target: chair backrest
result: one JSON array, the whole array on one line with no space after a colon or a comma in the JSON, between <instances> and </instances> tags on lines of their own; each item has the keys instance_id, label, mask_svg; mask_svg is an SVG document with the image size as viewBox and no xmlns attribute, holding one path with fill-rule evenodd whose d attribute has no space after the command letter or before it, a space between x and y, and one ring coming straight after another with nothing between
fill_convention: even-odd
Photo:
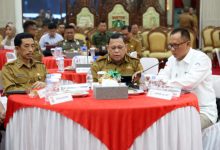
<instances>
[{"instance_id":1,"label":"chair backrest","mask_svg":"<svg viewBox=\"0 0 220 150\"><path fill-rule=\"evenodd\" d=\"M211 32L211 36L213 47L216 48L220 48L220 27L218 27L214 28L215 29Z\"/></svg>"},{"instance_id":2,"label":"chair backrest","mask_svg":"<svg viewBox=\"0 0 220 150\"><path fill-rule=\"evenodd\" d=\"M16 59L17 59L16 54L13 52L7 52L6 55L7 62L10 62Z\"/></svg>"},{"instance_id":3,"label":"chair backrest","mask_svg":"<svg viewBox=\"0 0 220 150\"><path fill-rule=\"evenodd\" d=\"M150 52L164 52L168 51L166 49L167 41L167 37L166 33L160 30L153 30L149 32L148 36L149 48Z\"/></svg>"},{"instance_id":4,"label":"chair backrest","mask_svg":"<svg viewBox=\"0 0 220 150\"><path fill-rule=\"evenodd\" d=\"M74 39L82 40L85 44L86 42L86 35L85 35L81 33L75 33L74 35Z\"/></svg>"},{"instance_id":5,"label":"chair backrest","mask_svg":"<svg viewBox=\"0 0 220 150\"><path fill-rule=\"evenodd\" d=\"M212 26L209 26L205 28L202 30L202 35L204 47L210 46L214 45L212 43L211 37L211 33L214 29L216 27Z\"/></svg>"},{"instance_id":6,"label":"chair backrest","mask_svg":"<svg viewBox=\"0 0 220 150\"><path fill-rule=\"evenodd\" d=\"M194 31L188 29L188 30L190 34L190 38L191 46L192 48L196 48L196 36Z\"/></svg>"},{"instance_id":7,"label":"chair backrest","mask_svg":"<svg viewBox=\"0 0 220 150\"><path fill-rule=\"evenodd\" d=\"M144 48L149 49L148 36L148 35L150 31L151 30L144 30L146 31L142 32L142 35L141 33L143 40L143 47L146 47Z\"/></svg>"},{"instance_id":8,"label":"chair backrest","mask_svg":"<svg viewBox=\"0 0 220 150\"><path fill-rule=\"evenodd\" d=\"M152 67L151 69L148 70L143 73L146 74L150 74L157 75L158 73L159 67L159 63L158 59L156 58L150 58L144 57L140 59L141 64L143 68L143 70L145 70L151 67ZM157 66L155 66L153 65L156 65ZM151 66L154 66L155 67L153 67ZM155 64L158 64L158 65L157 65Z\"/></svg>"}]
</instances>

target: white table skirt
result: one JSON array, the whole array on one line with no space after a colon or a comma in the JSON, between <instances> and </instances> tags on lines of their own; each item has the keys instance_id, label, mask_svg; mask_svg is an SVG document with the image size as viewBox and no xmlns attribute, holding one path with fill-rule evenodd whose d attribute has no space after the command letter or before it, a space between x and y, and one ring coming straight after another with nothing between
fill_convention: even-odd
<instances>
[{"instance_id":1,"label":"white table skirt","mask_svg":"<svg viewBox=\"0 0 220 150\"><path fill-rule=\"evenodd\" d=\"M7 126L6 131L6 150L103 150L108 149L101 141L88 132L89 131L73 121L55 112L38 108L26 108L20 110L16 112L10 120ZM137 137L130 149L133 150L202 150L202 140L200 124L200 119L199 114L194 107L184 107L173 111L167 114L156 122L141 135Z\"/></svg>"}]
</instances>

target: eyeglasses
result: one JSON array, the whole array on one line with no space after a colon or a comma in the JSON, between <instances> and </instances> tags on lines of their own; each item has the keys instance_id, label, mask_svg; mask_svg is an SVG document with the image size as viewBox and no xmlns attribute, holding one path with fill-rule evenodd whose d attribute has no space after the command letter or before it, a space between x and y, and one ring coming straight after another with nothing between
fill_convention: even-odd
<instances>
[{"instance_id":1,"label":"eyeglasses","mask_svg":"<svg viewBox=\"0 0 220 150\"><path fill-rule=\"evenodd\" d=\"M184 41L184 42L177 44L168 44L168 49L173 49L171 48L178 49L180 45L187 43L189 41Z\"/></svg>"}]
</instances>

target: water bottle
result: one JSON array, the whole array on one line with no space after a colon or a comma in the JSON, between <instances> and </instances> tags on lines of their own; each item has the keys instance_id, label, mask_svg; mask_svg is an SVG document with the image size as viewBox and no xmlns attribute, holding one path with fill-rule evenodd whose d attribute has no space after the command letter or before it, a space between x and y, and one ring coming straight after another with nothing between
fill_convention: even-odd
<instances>
[{"instance_id":1,"label":"water bottle","mask_svg":"<svg viewBox=\"0 0 220 150\"><path fill-rule=\"evenodd\" d=\"M90 69L87 73L86 78L86 82L89 87L90 89L91 87L93 82L93 78L91 72L91 71Z\"/></svg>"},{"instance_id":2,"label":"water bottle","mask_svg":"<svg viewBox=\"0 0 220 150\"><path fill-rule=\"evenodd\" d=\"M87 56L87 45L86 47L85 45L81 47L82 55Z\"/></svg>"},{"instance_id":3,"label":"water bottle","mask_svg":"<svg viewBox=\"0 0 220 150\"><path fill-rule=\"evenodd\" d=\"M64 57L58 57L57 56L56 61L58 68L58 72L64 72Z\"/></svg>"}]
</instances>

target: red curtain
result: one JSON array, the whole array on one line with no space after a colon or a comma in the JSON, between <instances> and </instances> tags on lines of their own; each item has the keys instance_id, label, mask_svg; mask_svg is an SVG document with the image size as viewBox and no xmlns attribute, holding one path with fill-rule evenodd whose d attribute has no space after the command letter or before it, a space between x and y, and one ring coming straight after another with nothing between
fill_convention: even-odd
<instances>
[{"instance_id":1,"label":"red curtain","mask_svg":"<svg viewBox=\"0 0 220 150\"><path fill-rule=\"evenodd\" d=\"M183 8L184 6L182 0L175 0L174 2L175 8Z\"/></svg>"}]
</instances>

